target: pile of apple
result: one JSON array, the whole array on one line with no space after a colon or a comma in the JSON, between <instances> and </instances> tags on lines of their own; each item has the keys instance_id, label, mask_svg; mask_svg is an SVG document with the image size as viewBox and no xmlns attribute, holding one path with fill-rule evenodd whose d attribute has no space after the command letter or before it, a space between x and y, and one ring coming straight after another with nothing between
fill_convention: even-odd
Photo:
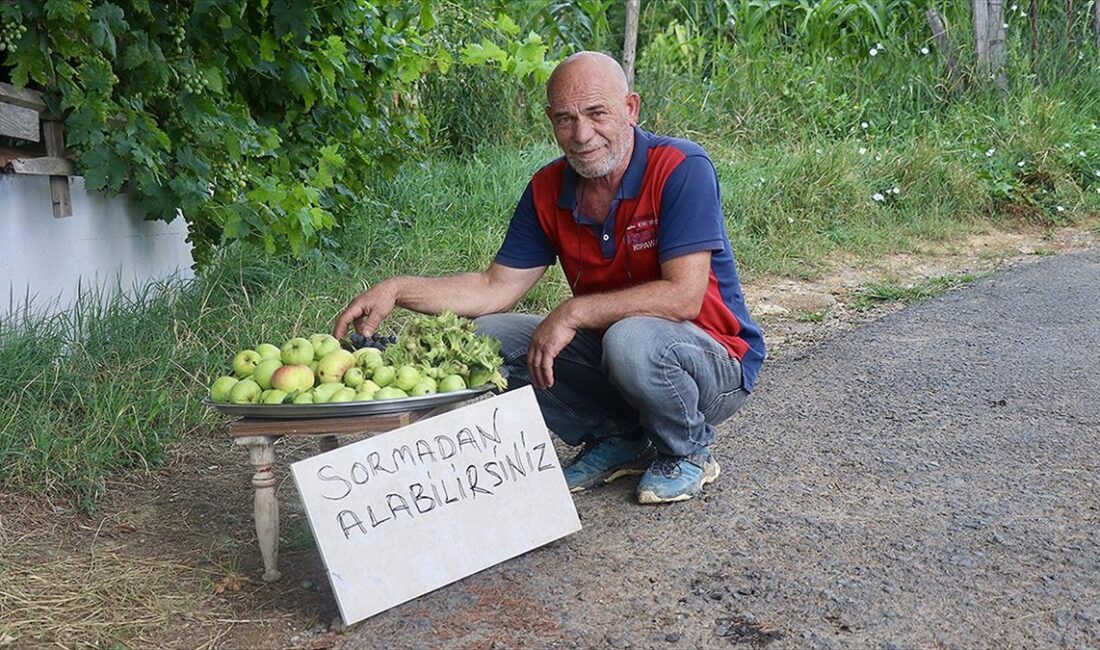
<instances>
[{"instance_id":1,"label":"pile of apple","mask_svg":"<svg viewBox=\"0 0 1100 650\"><path fill-rule=\"evenodd\" d=\"M281 347L266 343L238 352L232 360L233 376L221 376L210 386L210 398L213 402L237 404L312 404L394 399L467 389L466 380L458 373L441 375L434 369L405 364L397 366L387 363L381 350L374 347L363 347L352 352L344 349L339 340L328 334L313 334L307 338L301 337L292 338Z\"/></svg>"}]
</instances>

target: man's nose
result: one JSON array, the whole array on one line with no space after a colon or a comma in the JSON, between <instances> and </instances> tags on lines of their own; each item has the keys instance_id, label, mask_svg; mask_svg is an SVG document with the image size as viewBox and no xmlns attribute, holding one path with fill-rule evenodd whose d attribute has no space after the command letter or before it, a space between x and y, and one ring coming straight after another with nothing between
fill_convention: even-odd
<instances>
[{"instance_id":1,"label":"man's nose","mask_svg":"<svg viewBox=\"0 0 1100 650\"><path fill-rule=\"evenodd\" d=\"M581 116L574 124L574 130L573 137L575 142L582 144L591 140L594 134L591 122Z\"/></svg>"}]
</instances>

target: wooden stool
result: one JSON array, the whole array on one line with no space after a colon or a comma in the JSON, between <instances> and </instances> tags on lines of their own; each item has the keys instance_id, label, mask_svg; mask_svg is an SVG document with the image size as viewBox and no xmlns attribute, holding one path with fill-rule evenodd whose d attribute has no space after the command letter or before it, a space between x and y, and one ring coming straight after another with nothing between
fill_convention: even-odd
<instances>
[{"instance_id":1,"label":"wooden stool","mask_svg":"<svg viewBox=\"0 0 1100 650\"><path fill-rule=\"evenodd\" d=\"M264 567L263 579L269 583L282 577L277 568L279 523L279 510L276 492L275 458L274 443L279 437L287 435L311 436L318 438L321 453L339 447L336 434L369 434L386 432L451 409L454 404L432 410L368 416L281 420L258 418L241 418L231 423L229 432L236 444L248 447L251 463L255 471L250 482L255 489L254 502L254 515L256 532Z\"/></svg>"}]
</instances>

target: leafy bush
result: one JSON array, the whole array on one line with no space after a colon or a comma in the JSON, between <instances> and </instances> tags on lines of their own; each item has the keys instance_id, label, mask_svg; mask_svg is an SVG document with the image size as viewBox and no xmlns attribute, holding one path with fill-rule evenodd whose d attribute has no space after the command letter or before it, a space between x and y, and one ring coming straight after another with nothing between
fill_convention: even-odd
<instances>
[{"instance_id":1,"label":"leafy bush","mask_svg":"<svg viewBox=\"0 0 1100 650\"><path fill-rule=\"evenodd\" d=\"M214 244L238 237L259 243L268 251L289 250L297 253L317 244L348 207L358 202L363 185L408 158L423 141L425 125L416 105L416 81L432 68L446 68L451 56L425 44L425 35L434 25L430 4L388 0L366 4L353 0L316 3L299 0L150 2L146 0L8 0L0 4L0 22L22 26L18 40L0 58L14 84L42 88L52 109L65 117L68 142L88 188L119 192L125 185L152 219L172 220L182 210L199 264L209 261Z\"/></svg>"}]
</instances>

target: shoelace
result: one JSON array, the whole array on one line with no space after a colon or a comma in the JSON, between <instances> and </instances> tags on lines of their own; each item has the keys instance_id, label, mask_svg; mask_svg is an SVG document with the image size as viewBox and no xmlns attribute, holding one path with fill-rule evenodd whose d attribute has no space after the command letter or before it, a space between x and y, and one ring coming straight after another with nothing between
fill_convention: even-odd
<instances>
[{"instance_id":1,"label":"shoelace","mask_svg":"<svg viewBox=\"0 0 1100 650\"><path fill-rule=\"evenodd\" d=\"M650 467L650 471L661 475L667 478L674 478L680 474L679 463L681 459L672 456L658 455Z\"/></svg>"}]
</instances>

